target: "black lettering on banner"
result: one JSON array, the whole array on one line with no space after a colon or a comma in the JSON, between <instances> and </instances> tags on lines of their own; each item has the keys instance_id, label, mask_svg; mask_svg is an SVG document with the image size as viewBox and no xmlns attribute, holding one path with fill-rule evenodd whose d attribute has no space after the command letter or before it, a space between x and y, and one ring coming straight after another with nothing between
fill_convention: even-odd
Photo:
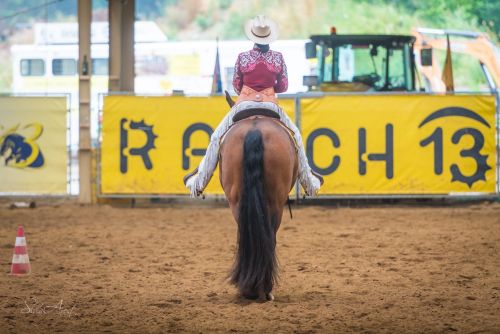
<instances>
[{"instance_id":1,"label":"black lettering on banner","mask_svg":"<svg viewBox=\"0 0 500 334\"><path fill-rule=\"evenodd\" d=\"M424 147L428 145L434 141L434 173L437 175L441 175L443 171L443 129L439 126L431 135L420 142L420 147Z\"/></svg>"},{"instance_id":2,"label":"black lettering on banner","mask_svg":"<svg viewBox=\"0 0 500 334\"><path fill-rule=\"evenodd\" d=\"M128 155L133 156L137 156L141 157L144 165L146 169L151 170L153 166L152 162L149 156L149 151L155 147L154 142L158 136L154 134L152 125L146 125L144 120L138 122L130 121L129 126L130 129L126 129L125 125L129 120L123 117L120 121L120 171L124 174L128 172ZM141 147L135 148L131 148L127 156L126 151L128 147L128 132L131 130L138 130L143 132L146 136L146 143Z\"/></svg>"},{"instance_id":3,"label":"black lettering on banner","mask_svg":"<svg viewBox=\"0 0 500 334\"><path fill-rule=\"evenodd\" d=\"M486 171L492 168L486 164L488 155L481 155L480 152L484 145L484 136L478 129L470 128L462 128L456 131L452 136L451 140L453 144L457 145L463 136L468 135L473 138L474 143L471 148L460 151L460 156L472 158L476 163L476 171L470 176L464 175L460 170L457 164L452 164L450 167L452 178L451 182L457 181L467 184L470 189L476 181L482 180L486 181ZM460 107L448 107L438 110L427 116L419 125L419 129L426 124L438 119L446 117L461 117L472 120L489 128L491 127L486 120L480 115L471 110ZM438 175L442 174L443 168L443 154L444 150L443 135L443 130L439 126L431 135L420 142L421 147L427 146L434 141L434 172Z\"/></svg>"},{"instance_id":4,"label":"black lettering on banner","mask_svg":"<svg viewBox=\"0 0 500 334\"><path fill-rule=\"evenodd\" d=\"M474 128L463 128L458 130L453 134L452 139L453 144L458 144L463 136L468 135L474 139L474 144L471 148L462 150L460 152L460 156L473 158L476 163L476 170L472 176L465 176L460 170L457 164L451 165L450 170L452 174L452 182L457 181L465 183L471 188L474 182L481 180L486 181L486 171L492 168L487 165L488 155L481 155L480 152L484 145L484 136L480 131Z\"/></svg>"},{"instance_id":5,"label":"black lettering on banner","mask_svg":"<svg viewBox=\"0 0 500 334\"><path fill-rule=\"evenodd\" d=\"M387 124L385 129L386 145L386 149L385 153L371 153L367 155L367 160L372 161L386 161L386 176L388 179L392 179L394 175L394 144L393 124ZM367 171L367 162L362 158L366 153L367 148L366 132L366 128L359 128L359 153L358 157L359 163L359 175L366 175Z\"/></svg>"},{"instance_id":6,"label":"black lettering on banner","mask_svg":"<svg viewBox=\"0 0 500 334\"><path fill-rule=\"evenodd\" d=\"M127 131L124 126L127 121L127 119L123 118L120 121L120 169L121 173L126 173L128 170L128 159L124 152L125 150L128 146L128 135Z\"/></svg>"},{"instance_id":7,"label":"black lettering on banner","mask_svg":"<svg viewBox=\"0 0 500 334\"><path fill-rule=\"evenodd\" d=\"M213 130L208 124L204 123L196 123L189 126L185 131L183 135L182 144L182 167L185 171L190 169L190 159L186 152L190 147L190 139L192 134L197 131L203 131L207 133L210 141ZM191 156L204 156L206 152L206 148L200 149L202 148L196 148L191 150Z\"/></svg>"},{"instance_id":8,"label":"black lettering on banner","mask_svg":"<svg viewBox=\"0 0 500 334\"><path fill-rule=\"evenodd\" d=\"M329 138L332 142L333 147L337 148L340 147L340 140L337 134L333 131L327 128L320 128L315 130L308 136L306 146L306 154L311 168L316 172L323 175L327 175L331 174L339 167L341 159L338 155L333 156L331 164L324 168L317 166L314 161L314 149L313 151L314 142L317 138L321 136L325 136Z\"/></svg>"}]
</instances>

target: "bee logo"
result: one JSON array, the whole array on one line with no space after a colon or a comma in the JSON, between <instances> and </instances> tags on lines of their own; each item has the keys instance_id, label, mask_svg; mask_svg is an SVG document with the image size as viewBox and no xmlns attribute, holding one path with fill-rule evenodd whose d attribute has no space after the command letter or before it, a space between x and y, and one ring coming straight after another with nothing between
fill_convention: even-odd
<instances>
[{"instance_id":1,"label":"bee logo","mask_svg":"<svg viewBox=\"0 0 500 334\"><path fill-rule=\"evenodd\" d=\"M36 141L43 133L43 126L38 123L32 123L25 126L20 130L20 125L19 124L9 129L4 133L0 135L0 156L4 158L4 164L7 166L21 169L28 168L39 168L43 167L45 162L44 157L40 148ZM33 130L30 136L23 135L21 132L26 132L26 130Z\"/></svg>"}]
</instances>

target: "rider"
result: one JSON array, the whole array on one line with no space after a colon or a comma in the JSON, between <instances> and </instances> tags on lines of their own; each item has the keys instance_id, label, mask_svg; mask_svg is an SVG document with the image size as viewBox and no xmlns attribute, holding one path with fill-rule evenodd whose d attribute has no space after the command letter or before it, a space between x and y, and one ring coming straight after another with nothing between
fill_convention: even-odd
<instances>
[{"instance_id":1,"label":"rider","mask_svg":"<svg viewBox=\"0 0 500 334\"><path fill-rule=\"evenodd\" d=\"M313 196L317 194L323 180L319 175L312 173L305 153L300 132L296 126L277 104L276 93L281 93L286 91L288 87L287 69L282 54L269 49L269 44L278 38L278 29L276 23L263 15L259 15L245 24L245 32L248 38L255 43L253 49L239 54L235 67L233 82L234 89L239 95L236 103L219 125L212 135L206 153L199 166L197 173L189 177L186 181L186 186L191 192L192 197L199 196L210 180L217 165L220 146L220 139L233 123L233 116L241 110L257 108L269 109L276 112L284 124L293 131L295 140L298 146L299 180L307 195Z\"/></svg>"}]
</instances>

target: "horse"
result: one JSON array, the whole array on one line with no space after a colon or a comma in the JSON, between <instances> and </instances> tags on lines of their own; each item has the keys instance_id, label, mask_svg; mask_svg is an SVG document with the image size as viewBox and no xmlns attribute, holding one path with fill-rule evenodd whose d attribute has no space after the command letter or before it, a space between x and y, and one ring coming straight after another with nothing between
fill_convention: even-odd
<instances>
[{"instance_id":1,"label":"horse","mask_svg":"<svg viewBox=\"0 0 500 334\"><path fill-rule=\"evenodd\" d=\"M288 199L288 195L295 184L298 172L298 163L295 144L289 131L278 120L264 116L251 116L235 123L224 136L220 150L219 171L220 181L235 220L238 226L236 255L229 279L237 288L242 296L248 299L262 299L273 300L272 290L278 279L278 264L276 252L276 235L281 223L284 207ZM227 93L226 97L230 105L234 104ZM266 114L266 110L261 110L260 114Z\"/></svg>"}]
</instances>

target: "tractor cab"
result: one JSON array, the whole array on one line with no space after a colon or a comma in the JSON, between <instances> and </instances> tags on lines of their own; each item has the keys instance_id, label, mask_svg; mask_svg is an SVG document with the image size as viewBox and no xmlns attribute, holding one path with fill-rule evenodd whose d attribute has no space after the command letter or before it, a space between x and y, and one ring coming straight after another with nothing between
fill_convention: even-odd
<instances>
[{"instance_id":1,"label":"tractor cab","mask_svg":"<svg viewBox=\"0 0 500 334\"><path fill-rule=\"evenodd\" d=\"M310 42L306 43L306 58L311 59L311 64L316 74L304 77L304 85L309 87L309 90L317 90L329 92L356 92L415 91L415 81L413 49L415 37L399 35L338 35L333 32L329 35L313 35Z\"/></svg>"}]
</instances>

